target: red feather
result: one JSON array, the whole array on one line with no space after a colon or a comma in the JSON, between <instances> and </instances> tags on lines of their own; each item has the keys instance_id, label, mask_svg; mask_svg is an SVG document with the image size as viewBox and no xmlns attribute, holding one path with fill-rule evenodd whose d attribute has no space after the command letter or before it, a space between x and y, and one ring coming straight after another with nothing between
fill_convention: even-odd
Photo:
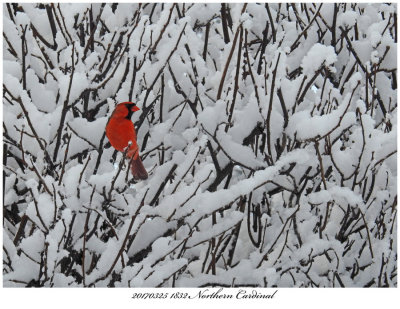
<instances>
[{"instance_id":1,"label":"red feather","mask_svg":"<svg viewBox=\"0 0 400 309\"><path fill-rule=\"evenodd\" d=\"M133 122L130 119L131 115L140 109L133 103L131 102L124 102L117 105L108 122L106 128L106 134L111 144L116 150L124 152L129 143L131 144L127 152L127 156L130 160L131 171L135 180L144 180L148 178L147 172L143 165L139 155L139 149L137 142L136 134Z\"/></svg>"}]
</instances>

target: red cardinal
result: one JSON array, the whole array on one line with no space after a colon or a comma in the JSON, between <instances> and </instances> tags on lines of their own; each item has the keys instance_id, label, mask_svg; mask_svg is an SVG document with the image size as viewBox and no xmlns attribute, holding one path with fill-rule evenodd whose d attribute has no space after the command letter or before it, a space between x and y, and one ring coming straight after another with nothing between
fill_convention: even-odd
<instances>
[{"instance_id":1,"label":"red cardinal","mask_svg":"<svg viewBox=\"0 0 400 309\"><path fill-rule=\"evenodd\" d=\"M139 148L137 144L136 134L133 122L130 120L133 113L140 109L133 102L124 102L117 105L110 118L106 126L106 134L112 146L119 151L124 152L130 141L132 143L127 152L127 157L131 159L131 170L134 180L144 180L148 178L148 174L144 167L139 155Z\"/></svg>"}]
</instances>

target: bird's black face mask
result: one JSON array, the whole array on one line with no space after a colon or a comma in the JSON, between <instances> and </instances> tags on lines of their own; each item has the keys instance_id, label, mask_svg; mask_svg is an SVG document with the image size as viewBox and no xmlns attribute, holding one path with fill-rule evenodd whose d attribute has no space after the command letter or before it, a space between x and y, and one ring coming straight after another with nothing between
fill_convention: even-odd
<instances>
[{"instance_id":1,"label":"bird's black face mask","mask_svg":"<svg viewBox=\"0 0 400 309\"><path fill-rule=\"evenodd\" d=\"M137 105L133 103L131 104L125 104L125 106L126 106L128 110L128 114L125 118L129 120L131 120L131 118L134 112L132 109L132 107L136 106Z\"/></svg>"}]
</instances>

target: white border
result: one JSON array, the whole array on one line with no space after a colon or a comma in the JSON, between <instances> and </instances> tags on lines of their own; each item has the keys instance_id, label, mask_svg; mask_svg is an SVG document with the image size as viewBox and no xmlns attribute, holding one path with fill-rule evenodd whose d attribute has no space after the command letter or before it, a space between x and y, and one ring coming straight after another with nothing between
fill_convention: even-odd
<instances>
[{"instance_id":1,"label":"white border","mask_svg":"<svg viewBox=\"0 0 400 309\"><path fill-rule=\"evenodd\" d=\"M264 294L272 293L278 290L273 299L244 299L240 300L202 299L197 298L188 300L184 299L159 299L135 300L131 298L133 293L172 293L177 291L194 295L198 294L201 289L195 288L178 288L174 289L162 288L155 289L105 288L84 289L80 288L44 288L38 289L16 288L2 288L0 290L0 301L3 308L38 308L42 309L83 308L88 305L92 308L141 308L151 306L162 308L191 308L188 306L230 306L227 308L244 308L244 306L255 306L252 308L308 308L339 309L356 308L365 309L369 308L380 309L393 306L400 303L400 294L398 288L381 289L375 288L358 288L334 289L330 288L310 289L289 288L267 289L254 289ZM223 289L234 295L240 289ZM59 1L71 3L93 2L95 1ZM3 29L3 10L0 18L1 24L1 33ZM201 1L195 0L187 2L209 2L214 3L218 1ZM103 1L107 2L115 2L124 3L137 1ZM0 192L0 198L2 203L2 181L1 179ZM3 107L1 103L0 115L3 119ZM308 0L304 1L294 1L290 2L317 2ZM0 155L3 156L3 147L0 147ZM143 2L161 2L154 0L147 0ZM380 0L373 2L378 3L388 2ZM17 1L21 3L34 2L32 1ZM229 1L241 4L244 1ZM344 0L339 2L361 2ZM397 134L397 144L400 140L399 134ZM0 235L2 240L3 232L1 228ZM3 60L3 48L0 53ZM2 61L0 61L0 67L2 72ZM1 74L0 80L3 81L3 74ZM218 287L210 290L217 291ZM253 289L245 289L249 292ZM175 1L180 3L186 1ZM1 276L1 286L3 281ZM41 1L45 3L50 1ZM4 10L4 1L2 7ZM3 129L1 125L1 134ZM332 3L333 1L325 1Z\"/></svg>"}]
</instances>

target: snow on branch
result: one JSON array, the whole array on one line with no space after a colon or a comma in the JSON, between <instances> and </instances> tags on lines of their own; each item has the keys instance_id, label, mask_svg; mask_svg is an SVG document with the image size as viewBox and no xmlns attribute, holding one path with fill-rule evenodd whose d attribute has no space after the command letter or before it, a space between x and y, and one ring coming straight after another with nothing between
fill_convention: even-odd
<instances>
[{"instance_id":1,"label":"snow on branch","mask_svg":"<svg viewBox=\"0 0 400 309\"><path fill-rule=\"evenodd\" d=\"M215 286L290 287L380 287L397 286L397 22L396 4L330 3L258 4L146 3L60 4L6 3L3 12L3 218L3 285L20 287L192 287ZM141 110L132 116L143 163L149 175L147 180L134 182L125 153L114 151L105 134L105 127L117 103L133 100Z\"/></svg>"}]
</instances>

